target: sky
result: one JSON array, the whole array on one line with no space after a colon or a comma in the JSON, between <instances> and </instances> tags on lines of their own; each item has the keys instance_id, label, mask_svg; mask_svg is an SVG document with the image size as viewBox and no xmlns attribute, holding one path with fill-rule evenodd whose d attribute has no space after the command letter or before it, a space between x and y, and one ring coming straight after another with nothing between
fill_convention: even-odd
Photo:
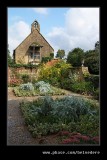
<instances>
[{"instance_id":1,"label":"sky","mask_svg":"<svg viewBox=\"0 0 107 160\"><path fill-rule=\"evenodd\" d=\"M60 8L51 8L53 7L47 8L20 8L22 7L16 8L14 7L10 8L9 6L8 10L8 14L7 18L8 24L8 40L9 48L11 55L13 54L13 50L31 33L31 24L36 20L39 22L40 26L40 32L51 45L54 49L55 56L59 48L65 50L65 54L67 55L69 51L73 50L73 49L78 47L84 50L85 51L89 50L94 49L95 45L96 42L99 41L99 30L100 18L99 13L100 15L100 10L98 7L94 7L80 8L81 7L73 8L68 8L64 7Z\"/></svg>"}]
</instances>

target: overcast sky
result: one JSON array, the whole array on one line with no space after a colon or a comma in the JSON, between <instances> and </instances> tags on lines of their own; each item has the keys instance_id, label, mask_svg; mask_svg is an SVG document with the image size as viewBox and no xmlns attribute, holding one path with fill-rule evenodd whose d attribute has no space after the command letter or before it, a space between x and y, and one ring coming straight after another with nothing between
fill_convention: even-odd
<instances>
[{"instance_id":1,"label":"overcast sky","mask_svg":"<svg viewBox=\"0 0 107 160\"><path fill-rule=\"evenodd\" d=\"M94 49L94 46L97 41L99 41L99 20L100 22L99 15L99 8L81 8L77 7L79 8L8 8L8 39L9 49L11 53L11 55L13 54L13 50L30 34L31 30L31 25L34 20L38 21L40 25L40 31L41 33L51 45L54 49L56 54L57 50L60 49L64 49L66 53L66 54L73 49L77 47L79 47L85 51L87 50Z\"/></svg>"}]
</instances>

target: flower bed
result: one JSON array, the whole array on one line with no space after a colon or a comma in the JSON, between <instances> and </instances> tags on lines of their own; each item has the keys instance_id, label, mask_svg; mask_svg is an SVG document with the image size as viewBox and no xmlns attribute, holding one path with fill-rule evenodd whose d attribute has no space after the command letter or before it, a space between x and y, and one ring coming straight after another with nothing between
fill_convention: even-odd
<instances>
[{"instance_id":1,"label":"flower bed","mask_svg":"<svg viewBox=\"0 0 107 160\"><path fill-rule=\"evenodd\" d=\"M18 87L15 87L14 90L15 95L19 97L24 96L35 96L42 95L40 96L49 95L63 95L65 94L64 91L61 90L61 89L51 86L50 84L43 81L40 81L34 84L30 83L23 84Z\"/></svg>"},{"instance_id":2,"label":"flower bed","mask_svg":"<svg viewBox=\"0 0 107 160\"><path fill-rule=\"evenodd\" d=\"M28 126L29 131L31 132L33 137L37 137L46 136L54 134L56 134L57 139L58 143L65 144L93 144L98 144L99 142L99 106L92 101L84 99L77 97L67 97L60 99L53 100L51 97L47 96L46 97L37 99L36 101L30 102L24 102L20 103L20 106L24 116L25 120L25 122ZM74 136L75 135L70 133L74 132L79 133Z\"/></svg>"}]
</instances>

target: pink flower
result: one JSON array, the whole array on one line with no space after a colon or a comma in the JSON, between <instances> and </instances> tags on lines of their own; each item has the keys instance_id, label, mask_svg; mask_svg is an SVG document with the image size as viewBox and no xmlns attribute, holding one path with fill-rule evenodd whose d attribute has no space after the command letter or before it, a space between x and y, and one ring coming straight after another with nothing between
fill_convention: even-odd
<instances>
[{"instance_id":1,"label":"pink flower","mask_svg":"<svg viewBox=\"0 0 107 160\"><path fill-rule=\"evenodd\" d=\"M80 138L85 141L89 141L90 139L90 137L88 136L84 136L82 134Z\"/></svg>"},{"instance_id":2,"label":"pink flower","mask_svg":"<svg viewBox=\"0 0 107 160\"><path fill-rule=\"evenodd\" d=\"M62 136L67 135L69 135L69 132L67 131L62 131L60 135Z\"/></svg>"},{"instance_id":3,"label":"pink flower","mask_svg":"<svg viewBox=\"0 0 107 160\"><path fill-rule=\"evenodd\" d=\"M97 137L92 137L94 138L90 139L96 142L99 142L99 136L95 136Z\"/></svg>"},{"instance_id":4,"label":"pink flower","mask_svg":"<svg viewBox=\"0 0 107 160\"><path fill-rule=\"evenodd\" d=\"M71 139L66 139L62 141L62 144L68 144L77 143L81 142L76 138L72 138L74 139L69 138Z\"/></svg>"}]
</instances>

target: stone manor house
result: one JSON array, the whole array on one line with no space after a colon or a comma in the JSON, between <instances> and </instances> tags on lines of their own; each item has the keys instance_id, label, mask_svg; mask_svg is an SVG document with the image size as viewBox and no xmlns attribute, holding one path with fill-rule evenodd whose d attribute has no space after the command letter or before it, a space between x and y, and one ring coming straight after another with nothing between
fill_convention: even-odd
<instances>
[{"instance_id":1,"label":"stone manor house","mask_svg":"<svg viewBox=\"0 0 107 160\"><path fill-rule=\"evenodd\" d=\"M14 50L13 55L15 63L19 64L21 63L26 64L30 63L35 64L39 64L41 61L43 56L44 57L49 57L50 55L50 53L54 53L54 49L52 47L43 36L40 32L40 24L35 20L31 25L31 33L23 40L21 44L19 44L17 48Z\"/></svg>"}]
</instances>

